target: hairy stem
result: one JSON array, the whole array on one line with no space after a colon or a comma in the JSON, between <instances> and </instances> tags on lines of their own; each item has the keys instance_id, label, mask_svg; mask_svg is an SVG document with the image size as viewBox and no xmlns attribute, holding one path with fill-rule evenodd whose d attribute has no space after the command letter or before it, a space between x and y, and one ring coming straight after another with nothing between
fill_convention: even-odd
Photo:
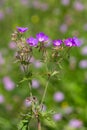
<instances>
[{"instance_id":1,"label":"hairy stem","mask_svg":"<svg viewBox=\"0 0 87 130\"><path fill-rule=\"evenodd\" d=\"M38 130L41 130L41 123L39 117L37 118L38 122Z\"/></svg>"}]
</instances>

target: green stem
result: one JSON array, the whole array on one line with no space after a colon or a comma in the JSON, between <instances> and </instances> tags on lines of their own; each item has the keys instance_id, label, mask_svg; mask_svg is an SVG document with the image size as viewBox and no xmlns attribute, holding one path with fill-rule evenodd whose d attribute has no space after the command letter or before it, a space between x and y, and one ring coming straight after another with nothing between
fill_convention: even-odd
<instances>
[{"instance_id":1,"label":"green stem","mask_svg":"<svg viewBox=\"0 0 87 130\"><path fill-rule=\"evenodd\" d=\"M32 92L31 83L29 82L30 94L31 98L32 96Z\"/></svg>"},{"instance_id":2,"label":"green stem","mask_svg":"<svg viewBox=\"0 0 87 130\"><path fill-rule=\"evenodd\" d=\"M45 98L48 86L49 80L48 78L48 81L47 81L45 89L43 95L41 102L41 106L42 105Z\"/></svg>"}]
</instances>

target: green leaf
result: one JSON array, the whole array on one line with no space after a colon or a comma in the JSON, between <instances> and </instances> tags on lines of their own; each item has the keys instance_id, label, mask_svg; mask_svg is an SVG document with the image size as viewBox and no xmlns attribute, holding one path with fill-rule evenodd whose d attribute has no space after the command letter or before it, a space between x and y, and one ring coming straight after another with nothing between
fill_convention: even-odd
<instances>
[{"instance_id":1,"label":"green leaf","mask_svg":"<svg viewBox=\"0 0 87 130\"><path fill-rule=\"evenodd\" d=\"M21 130L22 129L24 125L23 121L20 121L18 125L18 130Z\"/></svg>"},{"instance_id":2,"label":"green leaf","mask_svg":"<svg viewBox=\"0 0 87 130\"><path fill-rule=\"evenodd\" d=\"M48 118L49 117L55 113L53 110L49 110L49 111L42 112L41 111L40 116L44 118Z\"/></svg>"},{"instance_id":3,"label":"green leaf","mask_svg":"<svg viewBox=\"0 0 87 130\"><path fill-rule=\"evenodd\" d=\"M53 76L59 73L59 71L55 71L50 75Z\"/></svg>"},{"instance_id":4,"label":"green leaf","mask_svg":"<svg viewBox=\"0 0 87 130\"><path fill-rule=\"evenodd\" d=\"M26 128L29 121L26 119L23 120L21 120L18 125L18 130L27 130L25 129L24 129L26 125Z\"/></svg>"},{"instance_id":5,"label":"green leaf","mask_svg":"<svg viewBox=\"0 0 87 130\"><path fill-rule=\"evenodd\" d=\"M44 119L44 123L48 126L54 128L56 127L56 123L50 118L46 118L48 119Z\"/></svg>"},{"instance_id":6,"label":"green leaf","mask_svg":"<svg viewBox=\"0 0 87 130\"><path fill-rule=\"evenodd\" d=\"M23 130L28 130L26 128L28 127L26 126L25 126L21 129Z\"/></svg>"},{"instance_id":7,"label":"green leaf","mask_svg":"<svg viewBox=\"0 0 87 130\"><path fill-rule=\"evenodd\" d=\"M24 77L19 83L21 83L31 79L32 78L28 78Z\"/></svg>"}]
</instances>

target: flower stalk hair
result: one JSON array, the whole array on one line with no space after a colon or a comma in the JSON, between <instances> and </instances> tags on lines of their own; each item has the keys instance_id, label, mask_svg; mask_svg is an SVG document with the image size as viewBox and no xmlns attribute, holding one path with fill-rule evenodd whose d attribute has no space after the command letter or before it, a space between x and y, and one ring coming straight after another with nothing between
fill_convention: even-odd
<instances>
[{"instance_id":1,"label":"flower stalk hair","mask_svg":"<svg viewBox=\"0 0 87 130\"><path fill-rule=\"evenodd\" d=\"M54 78L55 78L55 82L57 81L59 74L60 76L60 71L62 64L67 57L68 59L69 52L71 48L77 46L77 47L80 46L81 43L79 39L75 36L71 38L63 39L63 40L58 38L53 40L50 40L51 39L49 36L42 32L37 33L36 36L37 37L30 36L27 38L24 37L25 32L29 31L27 27L17 27L15 32L12 35L12 42L13 40L16 44L16 49L17 47L15 59L16 57L16 62L20 63L24 73L24 77L23 78L19 83L20 84L24 82L26 82L29 87L29 93L28 97L26 97L28 103L30 103L30 107L27 113L28 114L22 114L21 120L20 121L18 125L18 130L30 130L30 122L32 122L32 119L36 119L37 123L37 129L40 130L41 130L42 127L41 122L42 120L50 118L51 116L54 112L50 110L44 112L43 108L45 99L47 94L48 88L50 84L50 82L49 81ZM43 96L41 95L42 98L39 102L38 95L33 95L32 84L32 79L36 77L42 77L46 80L45 87L43 94ZM44 66L44 70L43 74L38 68L38 71L35 71L34 64L35 61L31 59L38 59ZM49 40L50 41L50 45L49 42ZM48 45L49 44L49 47Z\"/></svg>"}]
</instances>

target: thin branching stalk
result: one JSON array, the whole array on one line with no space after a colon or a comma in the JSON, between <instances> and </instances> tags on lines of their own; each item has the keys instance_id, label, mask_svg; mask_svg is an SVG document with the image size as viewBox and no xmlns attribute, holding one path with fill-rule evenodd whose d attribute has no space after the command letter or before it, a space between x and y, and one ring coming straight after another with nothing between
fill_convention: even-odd
<instances>
[{"instance_id":1,"label":"thin branching stalk","mask_svg":"<svg viewBox=\"0 0 87 130\"><path fill-rule=\"evenodd\" d=\"M31 99L32 97L32 92L31 83L29 82L30 93Z\"/></svg>"},{"instance_id":2,"label":"thin branching stalk","mask_svg":"<svg viewBox=\"0 0 87 130\"><path fill-rule=\"evenodd\" d=\"M46 94L48 86L49 80L49 78L46 84L45 89L43 95L41 102L41 106L43 104Z\"/></svg>"}]
</instances>

